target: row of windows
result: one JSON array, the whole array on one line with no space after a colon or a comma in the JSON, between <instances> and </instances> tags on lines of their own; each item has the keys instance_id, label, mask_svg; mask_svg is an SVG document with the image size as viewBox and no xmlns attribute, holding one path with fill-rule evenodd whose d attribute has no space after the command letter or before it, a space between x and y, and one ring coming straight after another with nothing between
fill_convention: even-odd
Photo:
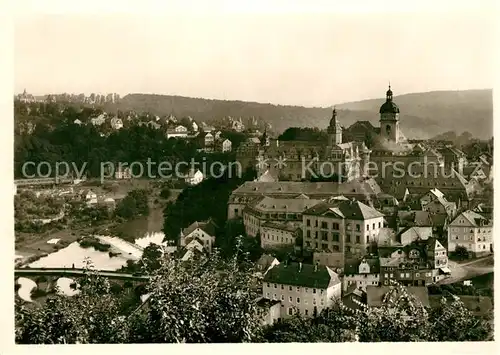
<instances>
[{"instance_id":1,"label":"row of windows","mask_svg":"<svg viewBox=\"0 0 500 355\"><path fill-rule=\"evenodd\" d=\"M480 228L478 228L477 231L477 233L484 233L489 232L492 230L490 229L483 229L482 232ZM451 231L454 232L460 232L462 230L462 228L457 227L455 228L451 228ZM463 229L464 230L462 231L467 233L469 231L470 233L474 233L474 229L464 228ZM462 222L461 220L460 222Z\"/></svg>"},{"instance_id":2,"label":"row of windows","mask_svg":"<svg viewBox=\"0 0 500 355\"><path fill-rule=\"evenodd\" d=\"M321 239L322 241L326 241L339 242L340 238L340 237L339 233L332 232L330 239L329 237L329 233L326 231L321 231ZM352 238L351 240L352 235L350 234L346 234L345 237L345 242L348 243L352 243ZM306 238L311 239L313 239L312 235L311 230L306 230ZM361 244L361 236L359 235L355 235L355 242L359 244L360 242ZM317 230L314 233L314 239L319 239L320 234ZM369 236L366 236L366 242L368 245L369 241Z\"/></svg>"},{"instance_id":3,"label":"row of windows","mask_svg":"<svg viewBox=\"0 0 500 355\"><path fill-rule=\"evenodd\" d=\"M301 287L298 287L288 286L288 290L291 291L296 290L296 292L301 292ZM317 293L317 289L313 287L312 291L313 295ZM278 288L278 284L274 283L272 286L275 290L276 289ZM280 289L284 291L285 287L283 284L280 284ZM305 292L305 293L309 293L310 288L304 288ZM323 289L319 289L319 293L323 295L324 291ZM271 283L267 283L267 287L271 288L271 287Z\"/></svg>"},{"instance_id":4,"label":"row of windows","mask_svg":"<svg viewBox=\"0 0 500 355\"><path fill-rule=\"evenodd\" d=\"M296 299L296 303L297 305L301 304L301 300L300 297L297 297ZM288 301L291 303L295 302L294 301L293 297L291 296L290 295ZM320 299L320 305L323 306L324 306L324 298ZM317 301L314 297L311 304L316 305L317 303ZM277 294L275 293L272 298L274 300L278 300ZM270 292L266 293L266 298L270 299ZM281 301L285 301L285 296L283 295L281 295ZM308 304L308 300L306 299L305 298L303 303L306 305Z\"/></svg>"},{"instance_id":5,"label":"row of windows","mask_svg":"<svg viewBox=\"0 0 500 355\"><path fill-rule=\"evenodd\" d=\"M279 242L281 238L281 243L285 243L289 244L294 243L294 239L292 238L285 237L281 236L282 237L272 235L270 234L263 234L263 239L267 239L267 240Z\"/></svg>"},{"instance_id":6,"label":"row of windows","mask_svg":"<svg viewBox=\"0 0 500 355\"><path fill-rule=\"evenodd\" d=\"M411 277L410 273L400 273L400 277L403 278L409 278ZM384 276L386 278L394 278L394 274L392 273L389 274L385 273ZM425 276L430 277L432 276L432 273L430 272L426 272L428 273L425 273ZM420 277L420 273L415 273L415 277ZM424 273L422 273L422 277L424 275Z\"/></svg>"}]
</instances>

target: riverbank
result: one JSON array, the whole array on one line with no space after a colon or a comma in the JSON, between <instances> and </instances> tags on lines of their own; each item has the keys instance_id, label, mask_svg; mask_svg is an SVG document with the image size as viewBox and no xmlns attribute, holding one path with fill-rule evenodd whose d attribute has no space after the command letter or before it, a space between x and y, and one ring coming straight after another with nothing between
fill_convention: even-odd
<instances>
[{"instance_id":1,"label":"riverbank","mask_svg":"<svg viewBox=\"0 0 500 355\"><path fill-rule=\"evenodd\" d=\"M89 188L98 193L105 193L118 199L123 198L130 191L137 189L152 189L148 201L150 209L148 216L141 216L129 221L122 222L112 221L95 226L76 229L67 228L51 230L41 234L29 233L16 233L15 251L16 257L16 264L23 264L27 261L31 262L36 259L55 252L75 242L83 236L96 235L108 235L118 237L131 243L152 233L162 232L164 222L163 213L163 208L168 201L174 201L182 190L171 190L171 195L167 201L159 196L161 191L161 182L153 180L132 179L130 180L106 181L103 185L98 181L88 181L78 189Z\"/></svg>"}]
</instances>

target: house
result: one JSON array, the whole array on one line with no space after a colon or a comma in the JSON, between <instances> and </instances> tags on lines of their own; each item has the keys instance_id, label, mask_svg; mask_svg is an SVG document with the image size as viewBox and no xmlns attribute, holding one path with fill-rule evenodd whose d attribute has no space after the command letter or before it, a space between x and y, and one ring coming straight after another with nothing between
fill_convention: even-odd
<instances>
[{"instance_id":1,"label":"house","mask_svg":"<svg viewBox=\"0 0 500 355\"><path fill-rule=\"evenodd\" d=\"M280 264L280 263L277 258L269 254L262 254L262 255L256 263L256 267L258 271L264 274L271 268L275 266Z\"/></svg>"},{"instance_id":2,"label":"house","mask_svg":"<svg viewBox=\"0 0 500 355\"><path fill-rule=\"evenodd\" d=\"M366 289L366 293L367 305L370 307L379 307L385 305L383 304L392 305L397 304L404 296L403 292L403 288L398 287L394 286L368 286ZM404 291L413 296L420 303L425 307L430 307L428 291L427 287L404 287Z\"/></svg>"},{"instance_id":3,"label":"house","mask_svg":"<svg viewBox=\"0 0 500 355\"><path fill-rule=\"evenodd\" d=\"M305 198L294 198L290 199L280 198L275 198L264 196L245 207L243 211L243 221L247 236L255 237L261 231L261 227L267 222L284 223L290 222L296 225L300 224L302 219L302 213L309 208L317 204L322 201ZM266 241L270 244L277 242L267 238L268 235L271 239L271 232L266 233Z\"/></svg>"},{"instance_id":4,"label":"house","mask_svg":"<svg viewBox=\"0 0 500 355\"><path fill-rule=\"evenodd\" d=\"M191 122L192 130L192 131L197 132L199 129L199 127L195 121L194 120Z\"/></svg>"},{"instance_id":5,"label":"house","mask_svg":"<svg viewBox=\"0 0 500 355\"><path fill-rule=\"evenodd\" d=\"M463 173L464 177L468 180L470 180L474 179L478 181L484 180L488 178L490 172L489 165L485 165L485 166L484 170L480 163L475 163L477 164L472 164L463 168Z\"/></svg>"},{"instance_id":6,"label":"house","mask_svg":"<svg viewBox=\"0 0 500 355\"><path fill-rule=\"evenodd\" d=\"M281 263L268 270L263 279L263 297L269 300L280 301L280 318L287 318L298 312L304 316L313 316L320 313L323 309L332 306L336 300L339 300L341 296L341 283L337 274L332 270L326 266L314 265L299 263Z\"/></svg>"},{"instance_id":7,"label":"house","mask_svg":"<svg viewBox=\"0 0 500 355\"><path fill-rule=\"evenodd\" d=\"M185 181L187 185L193 186L198 184L202 182L204 178L204 176L202 172L198 169L194 170L195 169L191 169L185 177Z\"/></svg>"},{"instance_id":8,"label":"house","mask_svg":"<svg viewBox=\"0 0 500 355\"><path fill-rule=\"evenodd\" d=\"M301 228L300 224L291 222L274 222L270 221L262 224L260 230L261 248L270 248L286 246L295 246L297 238L301 235Z\"/></svg>"},{"instance_id":9,"label":"house","mask_svg":"<svg viewBox=\"0 0 500 355\"><path fill-rule=\"evenodd\" d=\"M257 307L261 308L263 313L262 318L262 325L272 325L280 319L281 309L281 302L277 300L270 300L262 297L257 300Z\"/></svg>"},{"instance_id":10,"label":"house","mask_svg":"<svg viewBox=\"0 0 500 355\"><path fill-rule=\"evenodd\" d=\"M449 217L453 217L455 215L457 208L456 202L449 202L441 191L435 188L434 188L420 198L420 202L422 207L422 210L431 213L447 214Z\"/></svg>"},{"instance_id":11,"label":"house","mask_svg":"<svg viewBox=\"0 0 500 355\"><path fill-rule=\"evenodd\" d=\"M376 240L380 230L383 226L384 222L384 215L373 208L359 201L353 200L332 200L329 202L322 202L303 212L302 216L303 222L303 236L304 248L309 248L315 250L331 250L335 252L344 252L346 256L360 256L365 255L370 244Z\"/></svg>"},{"instance_id":12,"label":"house","mask_svg":"<svg viewBox=\"0 0 500 355\"><path fill-rule=\"evenodd\" d=\"M209 220L201 222L196 221L186 228L181 230L179 242L181 247L187 247L187 249L191 249L195 248L197 243L205 250L209 253L211 253L215 240L215 233L217 226L213 221Z\"/></svg>"},{"instance_id":13,"label":"house","mask_svg":"<svg viewBox=\"0 0 500 355\"><path fill-rule=\"evenodd\" d=\"M83 190L80 192L80 196L88 203L86 204L97 204L97 194L90 190L91 189L85 189L87 190Z\"/></svg>"},{"instance_id":14,"label":"house","mask_svg":"<svg viewBox=\"0 0 500 355\"><path fill-rule=\"evenodd\" d=\"M231 126L232 129L237 132L242 132L245 128L244 124L241 122L241 118L238 120L233 120Z\"/></svg>"},{"instance_id":15,"label":"house","mask_svg":"<svg viewBox=\"0 0 500 355\"><path fill-rule=\"evenodd\" d=\"M97 117L91 118L90 120L92 125L96 126L100 126L105 123L106 118L106 114L102 113L104 114L101 114Z\"/></svg>"},{"instance_id":16,"label":"house","mask_svg":"<svg viewBox=\"0 0 500 355\"><path fill-rule=\"evenodd\" d=\"M75 119L73 123L80 126L81 125L83 124L81 120L77 119Z\"/></svg>"},{"instance_id":17,"label":"house","mask_svg":"<svg viewBox=\"0 0 500 355\"><path fill-rule=\"evenodd\" d=\"M491 254L493 251L493 220L485 217L478 213L470 210L466 210L458 215L448 226L448 252L454 252L458 246L465 247L470 256L479 256Z\"/></svg>"},{"instance_id":18,"label":"house","mask_svg":"<svg viewBox=\"0 0 500 355\"><path fill-rule=\"evenodd\" d=\"M233 148L233 143L228 139L223 139L225 140L220 140L220 143L219 143L222 153L230 152Z\"/></svg>"},{"instance_id":19,"label":"house","mask_svg":"<svg viewBox=\"0 0 500 355\"><path fill-rule=\"evenodd\" d=\"M426 240L417 240L408 245L399 248L395 248L388 256L379 256L380 274L380 283L383 285L391 285L391 281L396 281L404 285L415 286L425 286L439 281L448 276L450 273L446 248L435 238L430 238Z\"/></svg>"},{"instance_id":20,"label":"house","mask_svg":"<svg viewBox=\"0 0 500 355\"><path fill-rule=\"evenodd\" d=\"M119 164L117 169L115 172L115 179L119 180L124 179L131 179L132 177L132 173L130 167L124 167L120 164Z\"/></svg>"},{"instance_id":21,"label":"house","mask_svg":"<svg viewBox=\"0 0 500 355\"><path fill-rule=\"evenodd\" d=\"M212 147L213 149L214 141L214 136L210 133L206 133L204 137L204 144L205 148L210 147Z\"/></svg>"},{"instance_id":22,"label":"house","mask_svg":"<svg viewBox=\"0 0 500 355\"><path fill-rule=\"evenodd\" d=\"M110 121L111 126L114 130L118 130L122 128L123 128L123 121L119 118L115 116Z\"/></svg>"},{"instance_id":23,"label":"house","mask_svg":"<svg viewBox=\"0 0 500 355\"><path fill-rule=\"evenodd\" d=\"M188 129L185 127L181 125L179 125L172 129L167 130L167 138L186 138L188 135Z\"/></svg>"},{"instance_id":24,"label":"house","mask_svg":"<svg viewBox=\"0 0 500 355\"><path fill-rule=\"evenodd\" d=\"M379 258L363 258L363 259L346 262L344 269L343 290L346 291L353 286L354 288L365 291L367 286L380 286L380 265Z\"/></svg>"}]
</instances>

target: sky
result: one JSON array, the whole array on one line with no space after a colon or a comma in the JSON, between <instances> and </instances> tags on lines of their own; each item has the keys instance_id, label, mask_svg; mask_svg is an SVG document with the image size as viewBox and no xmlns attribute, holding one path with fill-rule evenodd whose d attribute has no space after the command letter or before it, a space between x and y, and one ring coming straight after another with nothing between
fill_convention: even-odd
<instances>
[{"instance_id":1,"label":"sky","mask_svg":"<svg viewBox=\"0 0 500 355\"><path fill-rule=\"evenodd\" d=\"M150 14L47 14L35 13L16 17L14 31L15 92L27 91L36 95L61 92L76 93L150 93L283 104L324 107L344 102L383 97L389 81L396 96L404 93L434 91L492 88L495 56L493 43L495 31L493 13L478 9L476 13L455 11L432 13L241 13L158 13L154 16Z\"/></svg>"}]
</instances>

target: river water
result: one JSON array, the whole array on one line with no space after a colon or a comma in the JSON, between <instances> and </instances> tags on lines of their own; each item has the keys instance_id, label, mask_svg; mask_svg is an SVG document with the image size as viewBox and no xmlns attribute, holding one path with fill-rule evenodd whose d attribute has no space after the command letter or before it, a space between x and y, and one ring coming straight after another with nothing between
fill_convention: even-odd
<instances>
[{"instance_id":1,"label":"river water","mask_svg":"<svg viewBox=\"0 0 500 355\"><path fill-rule=\"evenodd\" d=\"M128 233L128 240L132 240L130 236L139 236L135 240L136 247L130 243L114 236L97 236L104 242L111 244L113 251L121 252L121 255L110 257L108 252L104 252L98 251L93 248L82 248L77 241L72 243L66 247L48 255L28 265L30 268L59 268L63 267L68 268L83 268L85 265L85 260L90 259L95 269L102 270L116 270L126 265L127 260L138 260L142 255L142 249L146 247L152 243L161 245L164 235L161 231L163 227L163 213L161 209L152 209L149 217L142 217L124 224L121 228ZM21 285L18 291L19 296L26 301L31 302L30 291L37 286L35 282L27 278L19 278L18 283ZM63 294L70 295L75 294L75 290L72 290L69 286L74 280L67 278L61 278L56 282Z\"/></svg>"}]
</instances>

